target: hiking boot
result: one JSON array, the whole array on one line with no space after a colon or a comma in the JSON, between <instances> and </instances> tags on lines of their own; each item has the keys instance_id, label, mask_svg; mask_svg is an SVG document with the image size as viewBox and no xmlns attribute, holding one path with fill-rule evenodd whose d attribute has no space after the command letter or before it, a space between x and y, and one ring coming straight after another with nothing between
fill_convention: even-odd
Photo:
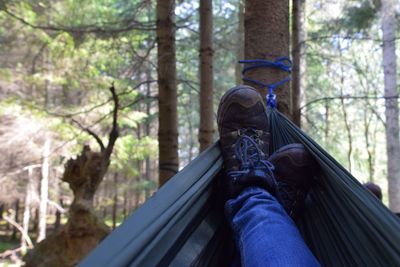
<instances>
[{"instance_id":1,"label":"hiking boot","mask_svg":"<svg viewBox=\"0 0 400 267\"><path fill-rule=\"evenodd\" d=\"M368 182L363 184L363 186L367 189L375 196L380 200L382 200L382 191L379 185L376 184L372 182Z\"/></svg>"},{"instance_id":2,"label":"hiking boot","mask_svg":"<svg viewBox=\"0 0 400 267\"><path fill-rule=\"evenodd\" d=\"M294 219L298 216L304 207L304 202L311 185L314 176L318 169L318 164L309 152L305 148L302 144L290 144L281 148L271 155L268 160L274 165L274 174L278 184L278 189L280 200L288 215Z\"/></svg>"},{"instance_id":3,"label":"hiking boot","mask_svg":"<svg viewBox=\"0 0 400 267\"><path fill-rule=\"evenodd\" d=\"M268 122L265 105L261 96L255 89L249 86L240 85L227 91L221 100L218 110L217 120L220 137L220 142L224 163L225 172L226 172L224 184L230 199L236 196L246 187L251 186L256 186L264 188L273 194L277 191L276 182L272 173L272 165L266 159L268 155L269 134L267 130L268 128Z\"/></svg>"}]
</instances>

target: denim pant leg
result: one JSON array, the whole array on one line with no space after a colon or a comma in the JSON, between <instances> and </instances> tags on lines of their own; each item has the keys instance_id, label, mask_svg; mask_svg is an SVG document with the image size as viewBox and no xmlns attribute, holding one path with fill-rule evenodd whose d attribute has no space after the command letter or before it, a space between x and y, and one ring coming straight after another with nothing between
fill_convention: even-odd
<instances>
[{"instance_id":1,"label":"denim pant leg","mask_svg":"<svg viewBox=\"0 0 400 267\"><path fill-rule=\"evenodd\" d=\"M234 233L237 246L240 252L242 266L245 267L271 266L276 267L298 267L319 266L318 262L309 249L302 238L296 226L280 204L273 196L263 189L256 187L248 187L239 196L226 202L225 208Z\"/></svg>"}]
</instances>

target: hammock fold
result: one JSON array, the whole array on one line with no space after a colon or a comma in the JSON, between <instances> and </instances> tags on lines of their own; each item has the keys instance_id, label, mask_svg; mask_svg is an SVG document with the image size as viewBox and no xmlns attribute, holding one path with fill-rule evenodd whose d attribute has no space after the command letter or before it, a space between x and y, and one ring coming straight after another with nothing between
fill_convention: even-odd
<instances>
[{"instance_id":1,"label":"hammock fold","mask_svg":"<svg viewBox=\"0 0 400 267\"><path fill-rule=\"evenodd\" d=\"M109 266L227 266L236 254L228 224L224 219L223 202L214 190L218 190L218 176L222 167L222 158L217 142L172 178L104 240L78 266L84 267ZM370 193L344 168L315 142L274 108L268 111L271 128L271 153L284 145L292 143L301 143L313 154L321 169L314 182L306 202L306 207L297 224L307 244L323 266L400 266L400 219L389 210L376 198Z\"/></svg>"}]
</instances>

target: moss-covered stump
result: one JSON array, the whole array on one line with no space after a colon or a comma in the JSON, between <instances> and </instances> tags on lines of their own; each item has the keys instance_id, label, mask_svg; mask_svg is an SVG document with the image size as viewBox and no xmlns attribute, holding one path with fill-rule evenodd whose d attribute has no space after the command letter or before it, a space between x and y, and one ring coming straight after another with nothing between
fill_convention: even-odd
<instances>
[{"instance_id":1,"label":"moss-covered stump","mask_svg":"<svg viewBox=\"0 0 400 267\"><path fill-rule=\"evenodd\" d=\"M77 265L84 257L100 243L100 241L106 237L110 230L104 223L100 222L98 218L92 213L85 210L74 210L67 224L62 227L56 232L50 235L43 241L36 245L34 249L28 252L24 259L26 267L68 267Z\"/></svg>"}]
</instances>

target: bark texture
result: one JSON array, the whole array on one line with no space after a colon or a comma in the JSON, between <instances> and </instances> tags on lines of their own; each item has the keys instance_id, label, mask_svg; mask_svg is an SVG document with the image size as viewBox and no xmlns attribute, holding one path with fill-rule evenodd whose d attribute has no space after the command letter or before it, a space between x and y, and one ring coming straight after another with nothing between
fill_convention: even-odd
<instances>
[{"instance_id":1,"label":"bark texture","mask_svg":"<svg viewBox=\"0 0 400 267\"><path fill-rule=\"evenodd\" d=\"M292 75L292 103L293 121L297 126L301 127L301 111L300 111L302 95L305 87L305 30L305 0L293 0L292 7L292 58L293 62Z\"/></svg>"},{"instance_id":2,"label":"bark texture","mask_svg":"<svg viewBox=\"0 0 400 267\"><path fill-rule=\"evenodd\" d=\"M177 97L176 74L176 60L175 33L176 29L175 20L175 0L157 0L157 29L158 59L158 82L159 92L158 96L159 112L159 127L158 131L159 151L159 186L163 185L168 179L177 173L179 168L178 151L178 134L177 111Z\"/></svg>"},{"instance_id":3,"label":"bark texture","mask_svg":"<svg viewBox=\"0 0 400 267\"><path fill-rule=\"evenodd\" d=\"M289 56L289 0L246 0L245 5L245 59L263 59L274 60L283 56ZM267 68L250 71L248 76L266 83L273 83L283 79L287 76L287 73L276 69ZM291 118L291 96L289 82L277 88L276 92L278 105L278 109L289 118ZM265 89L261 94L266 95ZM254 86L252 83L248 85Z\"/></svg>"},{"instance_id":4,"label":"bark texture","mask_svg":"<svg viewBox=\"0 0 400 267\"><path fill-rule=\"evenodd\" d=\"M396 54L395 39L396 31L395 0L382 0L382 8L381 12L382 20L383 46L383 59L384 77L385 105L386 128L387 148L388 172L389 198L389 205L393 212L397 213L400 212L400 166L399 162L400 156L399 125L399 114L398 101L396 97L398 96L397 89L397 82L396 75L397 71L396 60Z\"/></svg>"},{"instance_id":5,"label":"bark texture","mask_svg":"<svg viewBox=\"0 0 400 267\"><path fill-rule=\"evenodd\" d=\"M213 92L213 49L212 44L213 28L212 5L212 0L200 0L200 77L200 126L199 133L200 151L204 151L213 142L214 128Z\"/></svg>"}]
</instances>

